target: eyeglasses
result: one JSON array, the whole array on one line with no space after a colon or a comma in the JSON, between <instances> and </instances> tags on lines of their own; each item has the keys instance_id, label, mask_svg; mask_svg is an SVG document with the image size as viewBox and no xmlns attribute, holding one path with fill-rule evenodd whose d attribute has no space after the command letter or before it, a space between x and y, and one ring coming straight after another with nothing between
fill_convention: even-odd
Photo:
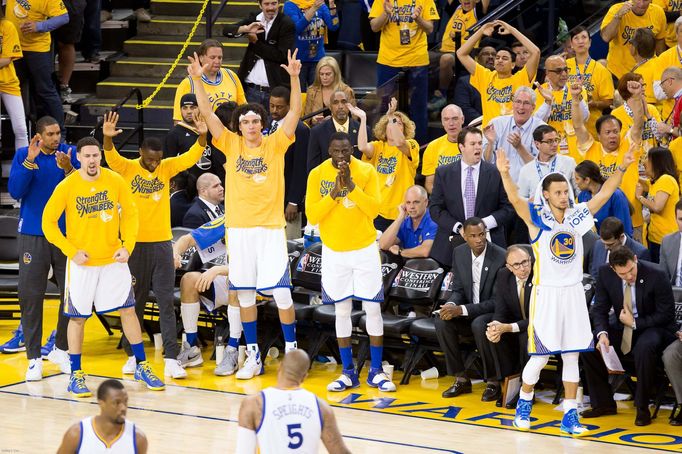
<instances>
[{"instance_id":1,"label":"eyeglasses","mask_svg":"<svg viewBox=\"0 0 682 454\"><path fill-rule=\"evenodd\" d=\"M511 264L506 264L515 270L519 270L522 268L528 267L530 265L531 261L530 259L526 259L520 262Z\"/></svg>"},{"instance_id":2,"label":"eyeglasses","mask_svg":"<svg viewBox=\"0 0 682 454\"><path fill-rule=\"evenodd\" d=\"M528 101L514 100L513 99L513 104L524 106L534 106L534 104Z\"/></svg>"},{"instance_id":3,"label":"eyeglasses","mask_svg":"<svg viewBox=\"0 0 682 454\"><path fill-rule=\"evenodd\" d=\"M556 138L556 139L543 140L539 142L542 143L550 145L557 145L561 143L561 139L560 138Z\"/></svg>"},{"instance_id":4,"label":"eyeglasses","mask_svg":"<svg viewBox=\"0 0 682 454\"><path fill-rule=\"evenodd\" d=\"M545 71L554 73L556 74L560 74L564 72L568 73L569 72L569 68L567 67L563 67L565 68L549 69L548 69Z\"/></svg>"},{"instance_id":5,"label":"eyeglasses","mask_svg":"<svg viewBox=\"0 0 682 454\"><path fill-rule=\"evenodd\" d=\"M669 77L665 79L660 82L661 85L665 84L668 81L676 79L673 77Z\"/></svg>"}]
</instances>

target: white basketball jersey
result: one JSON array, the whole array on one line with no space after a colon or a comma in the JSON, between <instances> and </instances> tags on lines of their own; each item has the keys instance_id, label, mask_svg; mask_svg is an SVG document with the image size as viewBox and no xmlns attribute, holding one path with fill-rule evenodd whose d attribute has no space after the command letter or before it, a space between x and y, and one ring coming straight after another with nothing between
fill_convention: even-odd
<instances>
[{"instance_id":1,"label":"white basketball jersey","mask_svg":"<svg viewBox=\"0 0 682 454\"><path fill-rule=\"evenodd\" d=\"M579 203L575 207L566 209L563 223L545 218L536 212L532 214L533 222L540 227L540 234L532 243L535 257L534 274L533 278L535 285L558 287L570 286L583 281L583 248L582 235L594 226L594 219L585 203ZM548 225L553 224L548 230Z\"/></svg>"},{"instance_id":2,"label":"white basketball jersey","mask_svg":"<svg viewBox=\"0 0 682 454\"><path fill-rule=\"evenodd\" d=\"M316 396L312 393L303 389L285 390L271 387L265 389L261 392L263 405L261 426L256 430L260 454L299 453L318 453L322 427L322 417Z\"/></svg>"},{"instance_id":3,"label":"white basketball jersey","mask_svg":"<svg viewBox=\"0 0 682 454\"><path fill-rule=\"evenodd\" d=\"M107 445L97 433L93 425L94 417L88 417L81 421L80 425L82 434L81 441L77 451L80 454L126 454L137 453L137 449L135 437L135 424L126 420L125 424L120 436L113 441L110 445Z\"/></svg>"}]
</instances>

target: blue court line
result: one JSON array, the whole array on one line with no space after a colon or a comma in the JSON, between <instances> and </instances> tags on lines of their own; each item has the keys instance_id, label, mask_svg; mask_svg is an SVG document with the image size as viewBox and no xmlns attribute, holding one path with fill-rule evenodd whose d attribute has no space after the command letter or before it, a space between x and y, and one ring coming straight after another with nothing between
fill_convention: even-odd
<instances>
[{"instance_id":1,"label":"blue court line","mask_svg":"<svg viewBox=\"0 0 682 454\"><path fill-rule=\"evenodd\" d=\"M453 454L464 454L461 452L447 449L430 447L421 445L412 444L390 441L357 436L345 435L341 435L345 438L378 443L415 448L432 451ZM238 421L233 419L199 415L138 407L132 406L128 406L129 409L156 413L175 416L179 416L196 418L206 420L234 423L238 423ZM92 405L98 405L97 402L77 400L70 398L32 395L28 393L5 390L0 390L0 393L8 394L18 396L45 399L74 403L78 403Z\"/></svg>"}]
</instances>

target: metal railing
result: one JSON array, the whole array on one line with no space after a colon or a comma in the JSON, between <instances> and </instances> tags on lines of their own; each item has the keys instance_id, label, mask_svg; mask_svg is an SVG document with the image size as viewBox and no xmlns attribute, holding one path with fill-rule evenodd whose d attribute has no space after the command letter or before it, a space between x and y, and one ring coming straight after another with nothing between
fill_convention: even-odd
<instances>
[{"instance_id":1,"label":"metal railing","mask_svg":"<svg viewBox=\"0 0 682 454\"><path fill-rule=\"evenodd\" d=\"M222 0L217 10L214 15L213 10L212 1L210 0L207 5L205 14L206 20L206 38L208 39L212 37L213 26L222 12L227 3L227 0Z\"/></svg>"},{"instance_id":2,"label":"metal railing","mask_svg":"<svg viewBox=\"0 0 682 454\"><path fill-rule=\"evenodd\" d=\"M138 113L137 123L135 127L125 132L121 138L118 147L119 149L126 145L135 134L138 134L138 142L141 144L144 139L144 109L136 109ZM135 94L137 97L137 101L138 105L142 103L143 96L141 90L138 88L132 88L130 92L115 105L111 110L117 112L124 107L125 103L131 99ZM96 133L102 126L104 122L104 117L102 117L90 132L90 135L94 137Z\"/></svg>"}]
</instances>

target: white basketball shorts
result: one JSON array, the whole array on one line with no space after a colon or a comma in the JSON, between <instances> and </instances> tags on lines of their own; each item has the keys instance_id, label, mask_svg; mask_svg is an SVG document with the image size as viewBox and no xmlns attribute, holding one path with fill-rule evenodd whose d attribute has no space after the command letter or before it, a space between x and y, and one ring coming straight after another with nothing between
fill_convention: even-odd
<instances>
[{"instance_id":1,"label":"white basketball shorts","mask_svg":"<svg viewBox=\"0 0 682 454\"><path fill-rule=\"evenodd\" d=\"M199 295L200 301L204 306L208 312L212 312L217 308L228 305L228 280L227 276L217 276L213 281L211 286L204 292Z\"/></svg>"},{"instance_id":2,"label":"white basketball shorts","mask_svg":"<svg viewBox=\"0 0 682 454\"><path fill-rule=\"evenodd\" d=\"M262 294L270 294L274 288L282 287L291 288L291 280L285 230L284 228L250 227L252 228L228 228L228 253L230 265L229 286L230 290L255 290Z\"/></svg>"},{"instance_id":3,"label":"white basketball shorts","mask_svg":"<svg viewBox=\"0 0 682 454\"><path fill-rule=\"evenodd\" d=\"M81 266L68 259L65 280L65 301L64 310L67 317L87 318L92 315L93 304L97 313L104 313L114 311L123 308L135 306L135 298L132 286L132 277L127 263L116 262L100 266Z\"/></svg>"},{"instance_id":4,"label":"white basketball shorts","mask_svg":"<svg viewBox=\"0 0 682 454\"><path fill-rule=\"evenodd\" d=\"M321 280L322 284L322 300L324 304L335 303L350 298L365 301L383 302L384 298L383 291L383 281L381 269L381 261L377 244L373 242L368 246L359 250L340 252L334 251L323 245L322 250Z\"/></svg>"}]
</instances>

